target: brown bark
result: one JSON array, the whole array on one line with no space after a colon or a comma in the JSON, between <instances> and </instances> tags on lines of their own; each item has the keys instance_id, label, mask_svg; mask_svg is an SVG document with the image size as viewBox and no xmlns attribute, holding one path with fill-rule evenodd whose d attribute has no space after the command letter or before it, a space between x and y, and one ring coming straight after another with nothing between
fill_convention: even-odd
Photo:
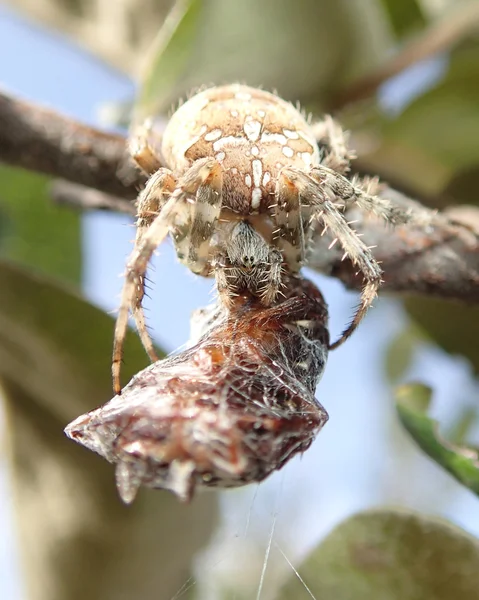
<instances>
[{"instance_id":1,"label":"brown bark","mask_svg":"<svg viewBox=\"0 0 479 600\"><path fill-rule=\"evenodd\" d=\"M120 135L103 132L76 122L55 112L0 94L0 161L16 166L46 173L68 181L55 184L53 194L56 201L83 209L98 209L134 213L132 202L145 180L126 154L126 139ZM393 230L379 221L351 210L351 219L360 220L354 227L362 234L365 242L376 247L373 252L384 270L384 283L381 289L394 292L411 292L479 303L479 209L470 207L466 218L457 215L454 219L446 212L442 213L433 226L421 227L406 226ZM338 277L349 287L360 288L361 282L350 262L341 260L342 253L338 247L328 251L329 241L317 234L309 266L314 269ZM404 207L418 206L421 210L425 210L423 206L391 188L387 188L381 193Z\"/></svg>"}]
</instances>

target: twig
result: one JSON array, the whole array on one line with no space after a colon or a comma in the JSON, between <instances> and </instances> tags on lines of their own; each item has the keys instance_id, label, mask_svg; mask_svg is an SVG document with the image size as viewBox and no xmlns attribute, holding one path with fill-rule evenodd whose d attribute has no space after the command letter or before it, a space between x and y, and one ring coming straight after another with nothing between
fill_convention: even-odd
<instances>
[{"instance_id":1,"label":"twig","mask_svg":"<svg viewBox=\"0 0 479 600\"><path fill-rule=\"evenodd\" d=\"M50 111L0 94L0 160L13 165L44 172L83 186L75 186L64 182L55 184L55 200L73 205L77 208L119 211L133 214L131 199L135 198L144 181L138 172L128 160L125 151L126 141L123 137L98 131ZM414 292L479 303L479 252L478 235L466 224L462 225L445 214L433 227L404 227L393 230L384 226L381 222L360 215L351 215L351 219L360 219L354 227L364 235L366 245L376 245L375 256L382 264L385 282L382 289L397 292ZM341 261L341 252L335 248L328 250L329 240L317 234L309 264L312 268L339 277L347 286L358 289L361 285L361 278L355 275L356 269L347 261ZM426 209L401 193L388 189L384 194L402 207L419 206L422 210ZM85 186L93 188L104 194L89 190ZM479 216L479 210L472 207L472 211Z\"/></svg>"},{"instance_id":2,"label":"twig","mask_svg":"<svg viewBox=\"0 0 479 600\"><path fill-rule=\"evenodd\" d=\"M53 201L58 204L81 210L103 210L135 215L136 211L134 203L131 201L119 198L103 192L77 184L62 180L57 180L50 186L50 193Z\"/></svg>"},{"instance_id":3,"label":"twig","mask_svg":"<svg viewBox=\"0 0 479 600\"><path fill-rule=\"evenodd\" d=\"M476 1L462 4L461 8L447 14L437 23L432 25L422 34L408 44L377 70L354 82L337 96L332 105L331 110L337 110L350 103L372 96L384 82L413 65L451 47L479 27L479 5Z\"/></svg>"},{"instance_id":4,"label":"twig","mask_svg":"<svg viewBox=\"0 0 479 600\"><path fill-rule=\"evenodd\" d=\"M0 161L16 166L45 173L93 188L117 196L129 199L134 199L145 181L126 154L124 137L100 131L63 116L55 112L8 96L0 92Z\"/></svg>"},{"instance_id":5,"label":"twig","mask_svg":"<svg viewBox=\"0 0 479 600\"><path fill-rule=\"evenodd\" d=\"M366 245L374 247L372 251L375 257L381 264L384 282L380 291L416 293L475 303L479 302L479 209L467 206L467 216L463 216L465 207L455 207L455 211L440 213L432 225L423 227L407 226L391 229L375 218L368 218L357 210L348 212L347 219L356 221L354 226L361 234ZM363 279L356 274L357 270L348 260L342 261L342 251L336 248L328 249L330 242L327 236L322 237L317 233L308 266L338 278L349 288L360 289ZM424 207L391 188L386 188L381 194L403 208L418 208L424 211Z\"/></svg>"}]
</instances>

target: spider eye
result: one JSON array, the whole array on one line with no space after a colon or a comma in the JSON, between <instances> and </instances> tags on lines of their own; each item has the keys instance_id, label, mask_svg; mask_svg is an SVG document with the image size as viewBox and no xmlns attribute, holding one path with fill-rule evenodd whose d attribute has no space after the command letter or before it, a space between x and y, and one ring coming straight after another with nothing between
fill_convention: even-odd
<instances>
[{"instance_id":1,"label":"spider eye","mask_svg":"<svg viewBox=\"0 0 479 600\"><path fill-rule=\"evenodd\" d=\"M253 265L255 261L254 256L250 256L244 255L242 259L243 264L247 267L251 267Z\"/></svg>"}]
</instances>

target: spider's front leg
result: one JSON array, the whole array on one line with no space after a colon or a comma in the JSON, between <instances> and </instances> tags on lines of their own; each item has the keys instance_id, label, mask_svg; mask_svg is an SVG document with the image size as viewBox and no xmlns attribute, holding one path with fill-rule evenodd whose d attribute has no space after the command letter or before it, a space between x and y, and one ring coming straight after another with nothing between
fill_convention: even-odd
<instances>
[{"instance_id":1,"label":"spider's front leg","mask_svg":"<svg viewBox=\"0 0 479 600\"><path fill-rule=\"evenodd\" d=\"M317 142L320 146L322 150L321 164L343 175L347 174L350 169L350 161L357 157L355 151L349 148L349 132L345 131L330 115L326 115L323 120L317 122L312 125L313 132Z\"/></svg>"},{"instance_id":2,"label":"spider's front leg","mask_svg":"<svg viewBox=\"0 0 479 600\"><path fill-rule=\"evenodd\" d=\"M147 175L152 175L160 169L164 167L160 158L160 154L159 150L161 143L161 137L154 129L154 121L151 119L147 119L140 125L134 127L129 137L129 142L128 149L130 155L141 170Z\"/></svg>"},{"instance_id":3,"label":"spider's front leg","mask_svg":"<svg viewBox=\"0 0 479 600\"><path fill-rule=\"evenodd\" d=\"M342 206L335 203L333 194L318 174L322 169L313 169L309 175L296 168L284 168L279 175L277 186L278 205L276 219L280 218L281 207L296 205L296 214L300 215L305 208L311 210L311 221L320 220L323 224L325 229L329 230L344 249L345 253L363 274L365 281L362 292L360 304L351 322L342 333L339 339L330 346L331 350L337 347L350 337L361 321L375 298L381 281L381 270L370 250L350 226L343 215ZM304 236L302 219L298 216L296 231L298 246ZM288 263L288 256L285 252L285 257Z\"/></svg>"},{"instance_id":4,"label":"spider's front leg","mask_svg":"<svg viewBox=\"0 0 479 600\"><path fill-rule=\"evenodd\" d=\"M177 181L170 170L161 166L158 152L155 148L155 140L152 120L148 119L140 126L135 127L130 137L129 146L129 154L146 175L151 175L144 189L140 194L137 203L137 214L135 248L139 245L143 236L158 215L177 185ZM151 361L155 362L158 358L146 326L142 304L145 293L145 275L139 277L135 298L132 302L131 308L141 341Z\"/></svg>"},{"instance_id":5,"label":"spider's front leg","mask_svg":"<svg viewBox=\"0 0 479 600\"><path fill-rule=\"evenodd\" d=\"M192 237L184 234L185 230L193 233L204 227L204 221L213 220L213 227L221 206L222 169L213 157L196 161L179 182L167 201L160 208L159 213L153 220L147 229L143 228L127 264L124 284L115 329L112 365L113 387L116 394L121 393L120 374L123 346L127 328L129 311L132 307L134 316L142 318L141 303L145 273L152 254L170 232L186 239ZM163 197L169 190L156 187L161 179L161 175L149 181L143 193L142 205L154 204L154 196ZM143 324L137 320L137 326L142 327L140 334L149 354L153 347L147 331ZM170 185L171 181L164 173L164 185ZM208 259L198 256L198 262ZM203 204L209 205L206 209Z\"/></svg>"},{"instance_id":6,"label":"spider's front leg","mask_svg":"<svg viewBox=\"0 0 479 600\"><path fill-rule=\"evenodd\" d=\"M211 239L221 212L222 200L223 170L221 166L212 158L197 160L181 179L179 187L189 200L183 213L173 233L173 237L178 259L182 262L194 273L206 276L210 273L210 251Z\"/></svg>"},{"instance_id":7,"label":"spider's front leg","mask_svg":"<svg viewBox=\"0 0 479 600\"><path fill-rule=\"evenodd\" d=\"M432 223L431 211L415 212L410 210L406 211L397 206L388 199L375 195L379 187L378 178L362 178L355 176L351 181L333 170L322 165L312 168L309 174L320 183L324 194L332 201L338 203L343 210L356 206L366 213L370 213L382 219L387 223L393 226L399 226L407 224L417 224L422 226Z\"/></svg>"},{"instance_id":8,"label":"spider's front leg","mask_svg":"<svg viewBox=\"0 0 479 600\"><path fill-rule=\"evenodd\" d=\"M149 228L158 216L176 187L177 183L176 179L169 170L161 168L149 179L145 188L139 195L137 205L137 214L135 248L140 246L142 239ZM141 341L151 361L156 362L158 358L152 341L147 329L142 304L145 293L145 273L138 277L135 294L131 303L131 311L133 315Z\"/></svg>"},{"instance_id":9,"label":"spider's front leg","mask_svg":"<svg viewBox=\"0 0 479 600\"><path fill-rule=\"evenodd\" d=\"M341 126L331 116L327 115L321 121L314 123L312 127L315 138L322 149L322 155L319 166L312 169L311 173L315 178L326 182L326 188L331 197L339 200L347 210L352 204L356 204L360 209L374 214L394 226L410 223L422 226L431 224L434 218L430 211L413 212L401 209L385 198L376 195L379 187L379 182L377 178L362 178L355 175L351 181L345 177L350 170L350 161L357 157L355 151L349 148L349 132L343 130Z\"/></svg>"}]
</instances>

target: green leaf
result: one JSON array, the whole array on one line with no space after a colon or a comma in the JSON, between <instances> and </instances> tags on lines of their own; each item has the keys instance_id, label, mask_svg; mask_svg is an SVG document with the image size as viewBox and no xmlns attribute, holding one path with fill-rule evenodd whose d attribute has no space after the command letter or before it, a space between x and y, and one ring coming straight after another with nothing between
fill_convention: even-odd
<instances>
[{"instance_id":1,"label":"green leaf","mask_svg":"<svg viewBox=\"0 0 479 600\"><path fill-rule=\"evenodd\" d=\"M145 73L142 78L137 110L138 117L152 116L163 113L182 96L201 86L239 81L268 89L277 89L282 96L295 101L299 100L318 110L346 83L378 65L392 44L392 36L382 9L374 0L338 0L333 3L326 0L261 0L185 0L179 3L167 20L147 61Z\"/></svg>"},{"instance_id":2,"label":"green leaf","mask_svg":"<svg viewBox=\"0 0 479 600\"><path fill-rule=\"evenodd\" d=\"M479 374L479 307L457 302L453 302L439 299L414 296L405 299L404 304L409 314L422 329L425 334L447 352L451 354L457 354L463 356L469 360L476 374Z\"/></svg>"},{"instance_id":3,"label":"green leaf","mask_svg":"<svg viewBox=\"0 0 479 600\"><path fill-rule=\"evenodd\" d=\"M311 592L293 574L287 585L278 596L279 600L306 600L312 597L327 600L451 600L456 597L465 600L476 600L479 587L479 542L464 531L442 520L428 516L399 510L371 510L352 516L333 530L297 570Z\"/></svg>"},{"instance_id":4,"label":"green leaf","mask_svg":"<svg viewBox=\"0 0 479 600\"><path fill-rule=\"evenodd\" d=\"M400 38L407 36L423 28L426 24L426 20L418 0L402 0L399 2L396 0L380 0L386 10L397 37Z\"/></svg>"},{"instance_id":5,"label":"green leaf","mask_svg":"<svg viewBox=\"0 0 479 600\"><path fill-rule=\"evenodd\" d=\"M478 420L479 414L479 407L466 406L461 408L455 416L453 422L447 430L447 437L453 444L462 444Z\"/></svg>"},{"instance_id":6,"label":"green leaf","mask_svg":"<svg viewBox=\"0 0 479 600\"><path fill-rule=\"evenodd\" d=\"M449 65L445 76L437 85L414 100L397 118L383 122L382 128L383 140L374 153L385 162L390 161L389 172L396 177L431 193L438 192L444 188L457 172L462 171L479 164L479 145L477 141L479 129L479 43L465 43L451 53Z\"/></svg>"},{"instance_id":7,"label":"green leaf","mask_svg":"<svg viewBox=\"0 0 479 600\"><path fill-rule=\"evenodd\" d=\"M420 334L414 326L408 326L401 330L389 344L385 356L385 367L386 373L390 381L396 382L405 374L412 362L417 345L420 338Z\"/></svg>"},{"instance_id":8,"label":"green leaf","mask_svg":"<svg viewBox=\"0 0 479 600\"><path fill-rule=\"evenodd\" d=\"M5 399L11 476L29 599L37 600L83 600L88 597L115 600L122 598L172 598L188 579L194 554L206 545L216 524L218 510L215 494L202 494L189 506L180 505L172 495L159 491L141 490L137 501L130 507L123 506L116 492L112 465L66 438L62 430L71 419L111 399L110 367L113 319L68 290L16 266L0 261L0 396ZM127 335L124 370L125 378L131 376L148 363L136 334Z\"/></svg>"},{"instance_id":9,"label":"green leaf","mask_svg":"<svg viewBox=\"0 0 479 600\"><path fill-rule=\"evenodd\" d=\"M471 448L452 444L441 437L438 431L438 423L426 415L430 402L432 392L428 387L418 384L400 386L396 394L397 410L402 423L414 440L425 453L450 473L454 478L467 487L477 495L479 495L479 452Z\"/></svg>"},{"instance_id":10,"label":"green leaf","mask_svg":"<svg viewBox=\"0 0 479 600\"><path fill-rule=\"evenodd\" d=\"M479 195L477 191L479 188L479 163L478 163L461 170L457 172L448 183L443 193L444 198L448 200L450 205L452 199L453 199L461 204L479 205Z\"/></svg>"},{"instance_id":11,"label":"green leaf","mask_svg":"<svg viewBox=\"0 0 479 600\"><path fill-rule=\"evenodd\" d=\"M479 127L479 44L465 46L452 53L450 64L445 77L438 85L415 100L391 125L389 132L395 139L419 147L446 164L454 171L479 162L479 150L477 142L477 134Z\"/></svg>"},{"instance_id":12,"label":"green leaf","mask_svg":"<svg viewBox=\"0 0 479 600\"><path fill-rule=\"evenodd\" d=\"M178 0L167 17L150 51L150 57L146 62L146 68L135 111L135 120L140 121L159 112L158 107L167 107L169 100L169 95L177 80L183 73L187 67L188 61L193 54L198 30L203 0Z\"/></svg>"},{"instance_id":13,"label":"green leaf","mask_svg":"<svg viewBox=\"0 0 479 600\"><path fill-rule=\"evenodd\" d=\"M55 206L49 196L48 188L51 178L31 172L0 165L0 256L11 259L72 283L79 283L81 275L81 241L80 218L77 213Z\"/></svg>"}]
</instances>

